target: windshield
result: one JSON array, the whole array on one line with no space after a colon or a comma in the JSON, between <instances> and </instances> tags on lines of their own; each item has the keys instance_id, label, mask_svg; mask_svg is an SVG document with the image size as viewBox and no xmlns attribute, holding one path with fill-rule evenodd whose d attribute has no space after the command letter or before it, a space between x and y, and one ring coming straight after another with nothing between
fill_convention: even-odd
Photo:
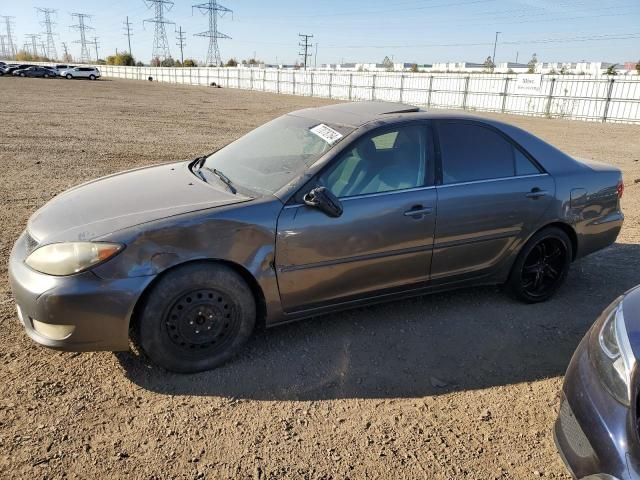
<instances>
[{"instance_id":1,"label":"windshield","mask_svg":"<svg viewBox=\"0 0 640 480\"><path fill-rule=\"evenodd\" d=\"M220 171L235 185L263 193L273 194L302 173L332 147L354 129L349 127L323 124L315 120L289 115L285 115L267 123L249 133L208 157L203 166Z\"/></svg>"}]
</instances>

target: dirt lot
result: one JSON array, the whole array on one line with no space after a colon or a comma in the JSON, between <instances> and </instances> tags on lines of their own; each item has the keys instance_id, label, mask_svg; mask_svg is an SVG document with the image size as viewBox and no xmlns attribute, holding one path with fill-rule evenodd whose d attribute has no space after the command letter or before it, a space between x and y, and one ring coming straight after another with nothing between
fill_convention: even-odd
<instances>
[{"instance_id":1,"label":"dirt lot","mask_svg":"<svg viewBox=\"0 0 640 480\"><path fill-rule=\"evenodd\" d=\"M512 301L495 288L473 289L362 309L298 323L259 334L240 358L217 371L191 376L172 375L143 363L132 354L72 354L46 350L29 341L16 321L5 266L12 245L32 213L55 194L82 181L135 166L191 157L210 151L275 116L294 109L327 103L323 100L231 90L105 80L101 82L0 78L0 104L4 113L0 133L0 379L0 478L432 478L568 478L554 447L551 432L562 376L575 347L599 312L615 297L640 281L640 183L640 127L513 117L508 118L577 156L605 160L624 169L626 224L616 245L576 263L559 295L544 305L526 306Z\"/></svg>"}]
</instances>

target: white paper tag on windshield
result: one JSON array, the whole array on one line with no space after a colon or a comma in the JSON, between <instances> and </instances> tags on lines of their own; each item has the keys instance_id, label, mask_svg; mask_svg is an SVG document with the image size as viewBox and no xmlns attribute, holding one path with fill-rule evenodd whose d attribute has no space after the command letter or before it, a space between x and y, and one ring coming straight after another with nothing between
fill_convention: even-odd
<instances>
[{"instance_id":1,"label":"white paper tag on windshield","mask_svg":"<svg viewBox=\"0 0 640 480\"><path fill-rule=\"evenodd\" d=\"M340 140L343 136L341 133L324 124L320 124L310 129L310 131L322 139L330 145Z\"/></svg>"}]
</instances>

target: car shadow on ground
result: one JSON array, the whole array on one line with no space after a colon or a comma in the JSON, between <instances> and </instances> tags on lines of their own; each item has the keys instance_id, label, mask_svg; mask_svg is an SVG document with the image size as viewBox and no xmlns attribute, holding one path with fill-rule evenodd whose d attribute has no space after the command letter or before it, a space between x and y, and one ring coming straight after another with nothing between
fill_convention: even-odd
<instances>
[{"instance_id":1,"label":"car shadow on ground","mask_svg":"<svg viewBox=\"0 0 640 480\"><path fill-rule=\"evenodd\" d=\"M606 249L574 263L566 283L552 300L542 304L526 305L512 300L497 288L476 288L432 295L349 311L308 320L257 333L239 357L213 371L192 375L172 374L152 365L134 353L121 353L116 356L129 379L143 388L163 394L180 395L211 395L264 400L312 400L346 398L382 398L417 397L531 381L562 375L576 346L599 314L613 299L640 282L640 274L635 261L640 255L640 245L618 243Z\"/></svg>"}]
</instances>

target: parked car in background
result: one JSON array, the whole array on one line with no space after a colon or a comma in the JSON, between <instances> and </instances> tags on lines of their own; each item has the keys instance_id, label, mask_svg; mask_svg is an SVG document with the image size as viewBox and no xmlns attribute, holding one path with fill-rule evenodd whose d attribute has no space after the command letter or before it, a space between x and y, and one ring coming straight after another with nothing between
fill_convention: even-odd
<instances>
[{"instance_id":1,"label":"parked car in background","mask_svg":"<svg viewBox=\"0 0 640 480\"><path fill-rule=\"evenodd\" d=\"M59 75L68 79L81 78L86 78L91 80L95 80L101 76L100 72L97 68L93 67L73 67L61 71Z\"/></svg>"},{"instance_id":2,"label":"parked car in background","mask_svg":"<svg viewBox=\"0 0 640 480\"><path fill-rule=\"evenodd\" d=\"M577 348L566 373L562 393L560 412L554 428L555 441L562 458L573 476L578 479L631 480L640 478L640 371L637 366L640 355L640 285L617 299L605 309Z\"/></svg>"},{"instance_id":3,"label":"parked car in background","mask_svg":"<svg viewBox=\"0 0 640 480\"><path fill-rule=\"evenodd\" d=\"M25 69L19 69L14 71L13 74L15 76L25 77L42 78L53 78L57 77L57 73L53 70L44 67L38 66L32 66Z\"/></svg>"},{"instance_id":4,"label":"parked car in background","mask_svg":"<svg viewBox=\"0 0 640 480\"><path fill-rule=\"evenodd\" d=\"M623 183L619 168L575 159L527 132L496 120L461 114L427 112L408 105L380 102L338 104L294 112L273 120L214 153L191 161L142 168L90 182L55 197L32 216L10 255L9 274L18 313L28 334L42 345L67 350L128 350L130 326L148 357L169 370L188 372L210 369L229 359L247 340L258 323L272 326L350 307L472 285L503 284L519 300L530 303L549 299L564 281L572 261L614 243L623 223L620 201Z\"/></svg>"},{"instance_id":5,"label":"parked car in background","mask_svg":"<svg viewBox=\"0 0 640 480\"><path fill-rule=\"evenodd\" d=\"M4 74L7 75L13 74L14 71L21 69L26 69L32 66L34 66L30 64L9 64L5 69Z\"/></svg>"},{"instance_id":6,"label":"parked car in background","mask_svg":"<svg viewBox=\"0 0 640 480\"><path fill-rule=\"evenodd\" d=\"M53 66L53 68L60 76L63 71L75 68L77 67L75 65L61 64L57 64Z\"/></svg>"}]
</instances>

